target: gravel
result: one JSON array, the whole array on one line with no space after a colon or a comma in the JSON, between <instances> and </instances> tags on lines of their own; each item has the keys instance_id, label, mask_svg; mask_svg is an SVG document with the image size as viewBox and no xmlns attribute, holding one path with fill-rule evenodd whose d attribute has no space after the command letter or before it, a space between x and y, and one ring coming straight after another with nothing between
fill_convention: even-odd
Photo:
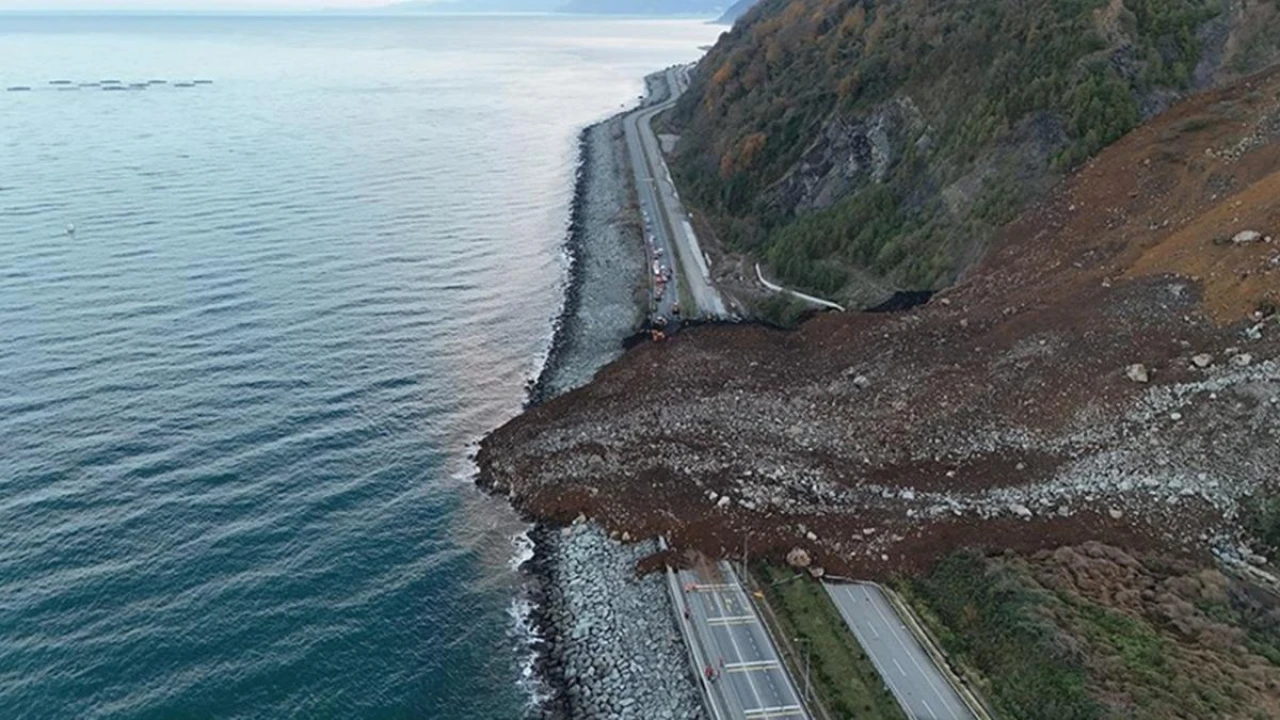
<instances>
[{"instance_id":1,"label":"gravel","mask_svg":"<svg viewBox=\"0 0 1280 720\"><path fill-rule=\"evenodd\" d=\"M565 250L570 259L570 277L564 305L548 360L530 395L530 403L535 405L588 383L599 368L621 356L626 339L640 331L644 318L646 267L643 240L632 197L632 186L622 144L622 124L619 116L589 127L582 135L579 149L582 154L569 237Z\"/></svg>"}]
</instances>

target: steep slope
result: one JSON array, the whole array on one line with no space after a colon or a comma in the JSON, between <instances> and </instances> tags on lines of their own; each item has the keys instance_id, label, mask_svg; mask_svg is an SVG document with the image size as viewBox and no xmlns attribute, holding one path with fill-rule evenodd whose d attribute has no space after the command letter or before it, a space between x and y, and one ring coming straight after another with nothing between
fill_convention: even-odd
<instances>
[{"instance_id":1,"label":"steep slope","mask_svg":"<svg viewBox=\"0 0 1280 720\"><path fill-rule=\"evenodd\" d=\"M805 547L817 563L849 574L879 575L928 565L939 554L970 542L1031 550L1099 538L1128 547L1157 546L1181 553L1237 552L1242 502L1280 482L1280 244L1280 69L1186 101L1122 139L1004 229L991 252L963 282L905 314L826 314L787 334L752 326L704 327L682 333L673 342L640 346L600 372L593 383L516 418L484 440L478 459L483 484L510 493L516 506L541 517L568 522L580 512L636 537L654 534L716 554L733 554L749 534L752 555L782 559L793 546Z\"/></svg>"},{"instance_id":2,"label":"steep slope","mask_svg":"<svg viewBox=\"0 0 1280 720\"><path fill-rule=\"evenodd\" d=\"M996 229L1055 183L1060 175L1163 108L1183 90L1207 87L1270 63L1280 42L1280 5L1273 0L824 0L765 0L710 51L669 123L681 136L673 166L687 198L701 208L724 243L764 258L783 281L836 297L850 295L851 268L867 268L905 288L937 288L952 281L979 256Z\"/></svg>"}]
</instances>

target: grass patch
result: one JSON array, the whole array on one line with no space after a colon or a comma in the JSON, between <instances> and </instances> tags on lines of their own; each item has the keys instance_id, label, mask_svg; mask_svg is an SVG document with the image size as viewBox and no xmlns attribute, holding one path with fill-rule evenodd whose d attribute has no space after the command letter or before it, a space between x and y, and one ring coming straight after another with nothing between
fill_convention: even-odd
<instances>
[{"instance_id":1,"label":"grass patch","mask_svg":"<svg viewBox=\"0 0 1280 720\"><path fill-rule=\"evenodd\" d=\"M820 584L790 571L761 564L753 567L753 572L786 635L791 638L806 638L811 648L811 681L813 690L833 717L862 720L905 720L905 716L866 655L844 623L837 609ZM796 643L797 649L803 652L803 643ZM795 678L802 686L803 678Z\"/></svg>"},{"instance_id":2,"label":"grass patch","mask_svg":"<svg viewBox=\"0 0 1280 720\"><path fill-rule=\"evenodd\" d=\"M1090 720L1103 717L1103 708L1090 696L1087 672L1075 647L1047 617L1047 604L1056 601L1051 595L1030 589L1011 569L990 565L977 553L959 552L944 559L927 577L910 581L913 598L943 625L937 637L948 653L981 672L989 680L989 697L1000 717L1024 720ZM1136 634L1132 649L1135 661L1150 661L1145 636ZM1100 623L1112 622L1112 618L1098 618Z\"/></svg>"}]
</instances>

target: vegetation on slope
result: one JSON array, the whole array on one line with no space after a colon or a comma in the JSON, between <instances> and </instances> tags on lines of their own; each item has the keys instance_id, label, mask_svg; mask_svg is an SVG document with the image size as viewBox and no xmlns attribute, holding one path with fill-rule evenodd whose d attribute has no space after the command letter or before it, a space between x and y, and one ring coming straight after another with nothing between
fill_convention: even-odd
<instances>
[{"instance_id":1,"label":"vegetation on slope","mask_svg":"<svg viewBox=\"0 0 1280 720\"><path fill-rule=\"evenodd\" d=\"M1275 45L1262 30L1276 24L1276 0L1238 12L1230 0L792 0L764 0L710 51L670 121L682 134L674 166L687 198L702 209L727 243L765 258L783 281L824 294L839 295L852 265L867 268L908 288L932 288L948 282L1000 226L1066 169L1089 157L1165 105L1176 92L1212 78L1212 72L1228 60L1235 71L1249 70L1272 59ZM1224 56L1229 35L1234 55Z\"/></svg>"},{"instance_id":2,"label":"vegetation on slope","mask_svg":"<svg viewBox=\"0 0 1280 720\"><path fill-rule=\"evenodd\" d=\"M986 695L1003 718L1087 719L1101 717L1101 708L1089 695L1086 671L1078 653L1048 619L1042 608L1051 600L1009 569L989 564L978 554L963 552L944 559L930 575L914 583L909 594L929 611L921 614L932 626L944 648L964 664L979 669L991 682Z\"/></svg>"},{"instance_id":3,"label":"vegetation on slope","mask_svg":"<svg viewBox=\"0 0 1280 720\"><path fill-rule=\"evenodd\" d=\"M1014 556L986 557L968 550L948 557L928 576L905 583L906 591L949 653L987 678L985 692L1000 717L1042 720L1068 719L1210 717L1273 718L1278 708L1273 686L1280 674L1277 651L1280 629L1275 597L1269 592L1214 571L1151 558L1139 560L1115 548L1093 543L1026 558Z\"/></svg>"}]
</instances>

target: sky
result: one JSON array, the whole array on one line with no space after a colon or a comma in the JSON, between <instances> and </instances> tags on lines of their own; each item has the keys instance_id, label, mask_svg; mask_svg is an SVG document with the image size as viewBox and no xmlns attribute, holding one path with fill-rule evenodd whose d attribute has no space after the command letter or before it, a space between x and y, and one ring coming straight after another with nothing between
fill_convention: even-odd
<instances>
[{"instance_id":1,"label":"sky","mask_svg":"<svg viewBox=\"0 0 1280 720\"><path fill-rule=\"evenodd\" d=\"M261 9L284 10L311 10L325 8L352 8L375 7L389 4L391 0L0 0L0 10L225 10L244 10Z\"/></svg>"}]
</instances>

